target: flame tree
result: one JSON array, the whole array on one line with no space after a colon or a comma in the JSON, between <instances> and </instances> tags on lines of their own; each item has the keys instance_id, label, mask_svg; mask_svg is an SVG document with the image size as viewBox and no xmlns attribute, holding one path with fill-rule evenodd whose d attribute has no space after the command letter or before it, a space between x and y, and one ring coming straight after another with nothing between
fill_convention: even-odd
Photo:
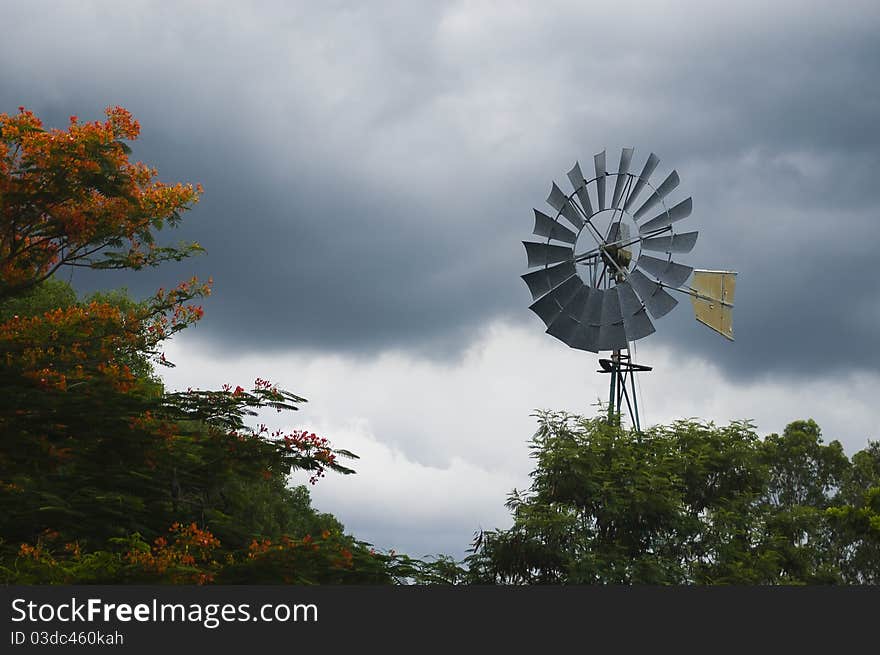
<instances>
[{"instance_id":1,"label":"flame tree","mask_svg":"<svg viewBox=\"0 0 880 655\"><path fill-rule=\"evenodd\" d=\"M202 193L200 185L161 183L154 168L130 160L127 142L137 139L140 126L124 108L110 107L104 121L82 123L73 115L66 129L46 129L35 115L21 107L16 115L0 114L0 536L0 576L4 582L164 581L205 583L218 577L240 582L386 582L395 579L403 559L371 552L368 546L346 535L336 519L312 510L306 489L287 487L288 475L295 470L310 471L313 483L327 470L352 474L338 459L355 456L306 431L286 432L247 424L262 407L294 411L305 399L258 378L252 385L168 393L152 373L152 363L167 364L160 350L164 340L203 317L199 299L210 293L210 285L193 278L138 303L121 293L101 294L82 300L52 275L64 266L100 269L137 269L187 257L202 250L196 242L163 247L155 239L159 229L177 226Z\"/></svg>"}]
</instances>

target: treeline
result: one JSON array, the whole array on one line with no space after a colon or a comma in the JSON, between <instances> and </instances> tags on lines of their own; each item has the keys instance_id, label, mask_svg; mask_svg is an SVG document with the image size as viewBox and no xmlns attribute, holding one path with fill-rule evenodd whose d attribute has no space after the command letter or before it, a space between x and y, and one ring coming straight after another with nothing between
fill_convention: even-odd
<instances>
[{"instance_id":1,"label":"treeline","mask_svg":"<svg viewBox=\"0 0 880 655\"><path fill-rule=\"evenodd\" d=\"M737 421L722 427L696 421L681 421L638 433L607 424L607 420L547 412L538 415L539 429L531 444L536 463L527 492L514 491L507 501L515 522L510 530L488 531L478 536L475 553L468 559L471 582L507 584L880 584L880 443L873 442L849 459L837 440L824 445L818 424L811 420L792 422L783 432L760 439L751 424Z\"/></svg>"}]
</instances>

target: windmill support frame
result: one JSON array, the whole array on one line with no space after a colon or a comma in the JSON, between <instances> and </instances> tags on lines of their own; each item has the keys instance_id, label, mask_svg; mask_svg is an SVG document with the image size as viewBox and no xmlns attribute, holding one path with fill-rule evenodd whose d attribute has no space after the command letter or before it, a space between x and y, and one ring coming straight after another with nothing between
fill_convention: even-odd
<instances>
[{"instance_id":1,"label":"windmill support frame","mask_svg":"<svg viewBox=\"0 0 880 655\"><path fill-rule=\"evenodd\" d=\"M597 372L610 375L608 415L609 424L614 424L622 413L624 401L632 424L636 431L641 431L639 413L635 383L635 374L639 372L646 372L651 371L652 367L632 362L631 356L628 348L613 351L610 359L599 359L600 368Z\"/></svg>"}]
</instances>

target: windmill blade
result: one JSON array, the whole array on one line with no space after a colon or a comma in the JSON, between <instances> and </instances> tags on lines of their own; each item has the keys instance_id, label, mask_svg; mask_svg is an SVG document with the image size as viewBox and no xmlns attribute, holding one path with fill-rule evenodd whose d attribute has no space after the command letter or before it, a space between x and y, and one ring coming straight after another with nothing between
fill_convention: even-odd
<instances>
[{"instance_id":1,"label":"windmill blade","mask_svg":"<svg viewBox=\"0 0 880 655\"><path fill-rule=\"evenodd\" d=\"M624 315L623 322L626 338L630 341L635 341L651 334L656 331L655 327L648 316L645 308L641 308L638 312L630 316Z\"/></svg>"},{"instance_id":2,"label":"windmill blade","mask_svg":"<svg viewBox=\"0 0 880 655\"><path fill-rule=\"evenodd\" d=\"M546 332L559 339L567 344L569 343L576 329L581 326L577 319L581 315L589 294L589 287L582 285L565 305L560 314L548 327Z\"/></svg>"},{"instance_id":3,"label":"windmill blade","mask_svg":"<svg viewBox=\"0 0 880 655\"><path fill-rule=\"evenodd\" d=\"M636 265L643 270L646 271L662 282L672 287L678 288L686 281L693 271L692 267L682 265L675 262L657 258L642 254L637 261Z\"/></svg>"},{"instance_id":4,"label":"windmill blade","mask_svg":"<svg viewBox=\"0 0 880 655\"><path fill-rule=\"evenodd\" d=\"M573 276L560 285L555 289L542 297L531 305L529 309L536 313L548 327L552 324L555 319L562 313L564 307L583 284L578 276Z\"/></svg>"},{"instance_id":5,"label":"windmill blade","mask_svg":"<svg viewBox=\"0 0 880 655\"><path fill-rule=\"evenodd\" d=\"M654 153L651 152L636 183L629 194L624 205L624 211L629 211L630 207L634 202L647 183L651 175L658 165L660 160Z\"/></svg>"},{"instance_id":6,"label":"windmill blade","mask_svg":"<svg viewBox=\"0 0 880 655\"><path fill-rule=\"evenodd\" d=\"M580 326L578 322L565 312L562 312L548 327L546 332L567 344L570 342L575 332Z\"/></svg>"},{"instance_id":7,"label":"windmill blade","mask_svg":"<svg viewBox=\"0 0 880 655\"><path fill-rule=\"evenodd\" d=\"M611 206L615 209L619 208L619 202L625 183L628 178L627 174L628 172L634 150L633 148L623 148L621 154L619 169L617 177Z\"/></svg>"},{"instance_id":8,"label":"windmill blade","mask_svg":"<svg viewBox=\"0 0 880 655\"><path fill-rule=\"evenodd\" d=\"M567 195L553 182L550 194L548 196L547 203L555 209L575 227L579 230L583 227L583 222L576 209L570 203Z\"/></svg>"},{"instance_id":9,"label":"windmill blade","mask_svg":"<svg viewBox=\"0 0 880 655\"><path fill-rule=\"evenodd\" d=\"M606 172L606 157L604 149L601 153L594 155L594 163L596 174L596 178L599 212L605 209Z\"/></svg>"},{"instance_id":10,"label":"windmill blade","mask_svg":"<svg viewBox=\"0 0 880 655\"><path fill-rule=\"evenodd\" d=\"M691 215L692 211L692 198L690 197L668 210L663 212L654 218L638 227L640 234L646 234L658 229L668 226Z\"/></svg>"},{"instance_id":11,"label":"windmill blade","mask_svg":"<svg viewBox=\"0 0 880 655\"><path fill-rule=\"evenodd\" d=\"M653 318L658 319L670 312L679 302L663 289L661 285L655 281L651 280L638 270L632 270L628 276L628 281L645 304L646 308Z\"/></svg>"},{"instance_id":12,"label":"windmill blade","mask_svg":"<svg viewBox=\"0 0 880 655\"><path fill-rule=\"evenodd\" d=\"M527 266L531 268L538 266L544 266L573 259L573 248L542 243L528 242L522 242L526 249L528 261Z\"/></svg>"},{"instance_id":13,"label":"windmill blade","mask_svg":"<svg viewBox=\"0 0 880 655\"><path fill-rule=\"evenodd\" d=\"M593 211L585 179L578 162L576 161L575 165L567 174L569 180L576 192L578 198L584 211L587 216L593 216Z\"/></svg>"},{"instance_id":14,"label":"windmill blade","mask_svg":"<svg viewBox=\"0 0 880 655\"><path fill-rule=\"evenodd\" d=\"M643 250L647 250L656 252L679 253L689 253L694 247L698 236L698 232L691 232L644 239L640 242L640 246Z\"/></svg>"},{"instance_id":15,"label":"windmill blade","mask_svg":"<svg viewBox=\"0 0 880 655\"><path fill-rule=\"evenodd\" d=\"M655 329L637 295L629 283L623 281L611 289L614 293L606 293L603 309L603 321L602 328L605 332L600 332L600 345L607 345L606 339L619 340L620 336L616 329L608 330L607 325L615 326L622 321L623 332L625 341L634 341L653 333ZM614 302L607 299L611 296L617 298L617 307L610 307L606 312L606 307ZM605 322L606 316L609 322Z\"/></svg>"},{"instance_id":16,"label":"windmill blade","mask_svg":"<svg viewBox=\"0 0 880 655\"><path fill-rule=\"evenodd\" d=\"M575 320L579 322L593 289L583 283L564 307L564 312Z\"/></svg>"},{"instance_id":17,"label":"windmill blade","mask_svg":"<svg viewBox=\"0 0 880 655\"><path fill-rule=\"evenodd\" d=\"M533 230L533 234L568 243L575 244L577 240L577 234L573 232L550 217L535 209L535 225Z\"/></svg>"},{"instance_id":18,"label":"windmill blade","mask_svg":"<svg viewBox=\"0 0 880 655\"><path fill-rule=\"evenodd\" d=\"M597 347L601 350L617 350L627 348L627 335L624 328L623 321L612 324L605 324L600 326Z\"/></svg>"},{"instance_id":19,"label":"windmill blade","mask_svg":"<svg viewBox=\"0 0 880 655\"><path fill-rule=\"evenodd\" d=\"M579 328L572 335L568 344L572 348L578 349L595 353L599 351L598 345L600 329L598 325L587 325L581 324Z\"/></svg>"},{"instance_id":20,"label":"windmill blade","mask_svg":"<svg viewBox=\"0 0 880 655\"><path fill-rule=\"evenodd\" d=\"M617 288L616 286L606 290L603 299L601 314L600 325L604 326L620 322L623 317L621 311L620 301Z\"/></svg>"},{"instance_id":21,"label":"windmill blade","mask_svg":"<svg viewBox=\"0 0 880 655\"><path fill-rule=\"evenodd\" d=\"M621 313L625 322L627 317L631 317L643 309L642 302L629 282L620 282L616 286L620 302Z\"/></svg>"},{"instance_id":22,"label":"windmill blade","mask_svg":"<svg viewBox=\"0 0 880 655\"><path fill-rule=\"evenodd\" d=\"M528 273L521 276L526 283L532 295L532 299L536 300L550 291L572 276L576 275L575 265L571 262L566 262Z\"/></svg>"},{"instance_id":23,"label":"windmill blade","mask_svg":"<svg viewBox=\"0 0 880 655\"><path fill-rule=\"evenodd\" d=\"M674 169L665 180L635 213L633 216L637 221L639 219L656 204L666 196L679 185L680 181L677 173Z\"/></svg>"},{"instance_id":24,"label":"windmill blade","mask_svg":"<svg viewBox=\"0 0 880 655\"><path fill-rule=\"evenodd\" d=\"M599 326L601 322L603 302L606 291L601 289L591 288L591 290L581 317L580 322L585 325Z\"/></svg>"}]
</instances>

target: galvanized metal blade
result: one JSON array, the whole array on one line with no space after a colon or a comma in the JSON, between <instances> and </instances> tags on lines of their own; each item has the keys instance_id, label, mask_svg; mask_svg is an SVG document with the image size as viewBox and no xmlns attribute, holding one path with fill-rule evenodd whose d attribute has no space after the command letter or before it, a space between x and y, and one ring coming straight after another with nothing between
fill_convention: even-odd
<instances>
[{"instance_id":1,"label":"galvanized metal blade","mask_svg":"<svg viewBox=\"0 0 880 655\"><path fill-rule=\"evenodd\" d=\"M605 290L594 288L591 287L589 296L586 303L580 322L586 325L592 325L596 326L600 325L602 316L602 309L604 301Z\"/></svg>"},{"instance_id":2,"label":"galvanized metal blade","mask_svg":"<svg viewBox=\"0 0 880 655\"><path fill-rule=\"evenodd\" d=\"M688 198L680 202L667 211L663 212L657 216L639 227L640 234L646 234L658 229L668 226L691 215L693 207L692 202L692 197Z\"/></svg>"},{"instance_id":3,"label":"galvanized metal blade","mask_svg":"<svg viewBox=\"0 0 880 655\"><path fill-rule=\"evenodd\" d=\"M647 314L645 308L641 308L638 312L630 316L624 315L623 322L626 336L629 341L635 341L651 334L656 331L654 326Z\"/></svg>"},{"instance_id":4,"label":"galvanized metal blade","mask_svg":"<svg viewBox=\"0 0 880 655\"><path fill-rule=\"evenodd\" d=\"M549 293L545 295L531 305L529 309L536 313L548 327L562 312L564 307L583 284L578 276L575 276L570 278Z\"/></svg>"},{"instance_id":5,"label":"galvanized metal blade","mask_svg":"<svg viewBox=\"0 0 880 655\"><path fill-rule=\"evenodd\" d=\"M546 332L568 344L575 331L580 325L578 319L581 315L589 294L589 287L582 285L565 305L560 314L548 327Z\"/></svg>"},{"instance_id":6,"label":"galvanized metal blade","mask_svg":"<svg viewBox=\"0 0 880 655\"><path fill-rule=\"evenodd\" d=\"M680 181L677 173L674 169L664 181L636 212L634 213L633 217L638 220L655 205L679 185Z\"/></svg>"},{"instance_id":7,"label":"galvanized metal blade","mask_svg":"<svg viewBox=\"0 0 880 655\"><path fill-rule=\"evenodd\" d=\"M689 253L694 247L698 236L698 232L691 232L643 239L640 243L641 249L657 252L678 253Z\"/></svg>"},{"instance_id":8,"label":"galvanized metal blade","mask_svg":"<svg viewBox=\"0 0 880 655\"><path fill-rule=\"evenodd\" d=\"M594 164L595 168L599 211L605 210L606 173L606 154L604 150L600 153L594 155Z\"/></svg>"},{"instance_id":9,"label":"galvanized metal blade","mask_svg":"<svg viewBox=\"0 0 880 655\"><path fill-rule=\"evenodd\" d=\"M578 162L576 161L575 165L567 174L568 178L574 189L584 211L588 217L593 215L593 211L586 182Z\"/></svg>"},{"instance_id":10,"label":"galvanized metal blade","mask_svg":"<svg viewBox=\"0 0 880 655\"><path fill-rule=\"evenodd\" d=\"M599 350L616 350L628 348L627 335L622 321L614 324L604 324L599 328L598 345Z\"/></svg>"},{"instance_id":11,"label":"galvanized metal blade","mask_svg":"<svg viewBox=\"0 0 880 655\"><path fill-rule=\"evenodd\" d=\"M587 325L581 324L579 328L573 334L569 342L569 346L576 349L597 353L599 350L598 346L599 334L600 329L598 325Z\"/></svg>"},{"instance_id":12,"label":"galvanized metal blade","mask_svg":"<svg viewBox=\"0 0 880 655\"><path fill-rule=\"evenodd\" d=\"M628 178L627 174L628 172L634 150L633 148L623 148L621 154L619 169L615 185L612 202L612 208L619 209L619 202L625 183Z\"/></svg>"},{"instance_id":13,"label":"galvanized metal blade","mask_svg":"<svg viewBox=\"0 0 880 655\"><path fill-rule=\"evenodd\" d=\"M522 242L526 249L528 261L527 266L531 268L553 264L573 259L573 248L568 247L542 243L528 242Z\"/></svg>"},{"instance_id":14,"label":"galvanized metal blade","mask_svg":"<svg viewBox=\"0 0 880 655\"><path fill-rule=\"evenodd\" d=\"M628 195L624 205L624 210L628 211L646 185L651 175L658 165L660 160L654 153L650 154L637 181Z\"/></svg>"},{"instance_id":15,"label":"galvanized metal blade","mask_svg":"<svg viewBox=\"0 0 880 655\"><path fill-rule=\"evenodd\" d=\"M547 328L546 332L567 344L571 341L573 335L580 325L576 320L563 311Z\"/></svg>"},{"instance_id":16,"label":"galvanized metal blade","mask_svg":"<svg viewBox=\"0 0 880 655\"><path fill-rule=\"evenodd\" d=\"M637 269L629 273L628 280L643 302L653 318L658 319L667 314L678 304L677 300L664 290L660 284L651 280Z\"/></svg>"},{"instance_id":17,"label":"galvanized metal blade","mask_svg":"<svg viewBox=\"0 0 880 655\"><path fill-rule=\"evenodd\" d=\"M571 262L566 262L534 271L521 276L526 283L532 295L533 300L536 300L550 291L572 276L576 274L575 265Z\"/></svg>"},{"instance_id":18,"label":"galvanized metal blade","mask_svg":"<svg viewBox=\"0 0 880 655\"><path fill-rule=\"evenodd\" d=\"M641 301L632 287L629 282L621 282L616 285L617 292L619 297L621 312L624 319L632 316L644 308Z\"/></svg>"},{"instance_id":19,"label":"galvanized metal blade","mask_svg":"<svg viewBox=\"0 0 880 655\"><path fill-rule=\"evenodd\" d=\"M577 240L577 234L560 224L552 218L535 209L535 225L533 230L533 234L568 243L575 244Z\"/></svg>"},{"instance_id":20,"label":"galvanized metal blade","mask_svg":"<svg viewBox=\"0 0 880 655\"><path fill-rule=\"evenodd\" d=\"M651 274L659 280L668 285L676 288L681 286L686 281L693 271L693 267L685 266L672 261L657 258L642 254L637 261L636 265L643 270Z\"/></svg>"},{"instance_id":21,"label":"galvanized metal blade","mask_svg":"<svg viewBox=\"0 0 880 655\"><path fill-rule=\"evenodd\" d=\"M622 321L622 316L619 295L616 287L612 287L604 292L600 325L609 325Z\"/></svg>"},{"instance_id":22,"label":"galvanized metal blade","mask_svg":"<svg viewBox=\"0 0 880 655\"><path fill-rule=\"evenodd\" d=\"M579 230L583 227L583 221L577 211L570 203L566 194L553 182L550 194L548 196L547 203L555 209L575 227Z\"/></svg>"},{"instance_id":23,"label":"galvanized metal blade","mask_svg":"<svg viewBox=\"0 0 880 655\"><path fill-rule=\"evenodd\" d=\"M574 319L579 322L586 307L587 302L591 293L591 287L583 284L566 304L563 311Z\"/></svg>"}]
</instances>

